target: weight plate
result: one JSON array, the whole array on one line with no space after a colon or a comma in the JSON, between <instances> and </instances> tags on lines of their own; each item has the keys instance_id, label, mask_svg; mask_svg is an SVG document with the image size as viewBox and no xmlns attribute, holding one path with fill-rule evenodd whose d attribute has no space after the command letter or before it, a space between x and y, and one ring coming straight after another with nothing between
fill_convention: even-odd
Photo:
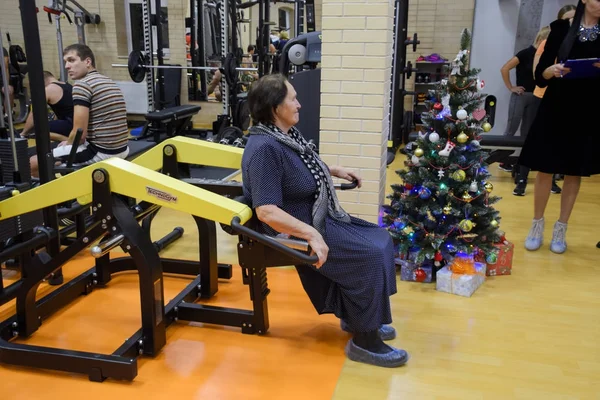
<instances>
[{"instance_id":1,"label":"weight plate","mask_svg":"<svg viewBox=\"0 0 600 400\"><path fill-rule=\"evenodd\" d=\"M128 68L129 74L132 80L137 83L144 81L147 72L144 66L145 61L145 55L140 51L136 50L131 52L128 58Z\"/></svg>"}]
</instances>

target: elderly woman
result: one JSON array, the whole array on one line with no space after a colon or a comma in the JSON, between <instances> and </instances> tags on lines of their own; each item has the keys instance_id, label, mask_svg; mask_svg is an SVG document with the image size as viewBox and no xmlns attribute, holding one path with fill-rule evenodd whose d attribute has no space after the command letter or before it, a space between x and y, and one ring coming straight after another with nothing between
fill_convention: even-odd
<instances>
[{"instance_id":1,"label":"elderly woman","mask_svg":"<svg viewBox=\"0 0 600 400\"><path fill-rule=\"evenodd\" d=\"M396 294L396 281L392 242L388 232L378 226L350 216L341 207L335 193L331 176L351 181L360 179L351 171L342 167L325 165L294 126L298 123L300 106L294 89L282 75L266 75L255 83L249 92L248 101L254 124L250 131L242 162L244 194L250 200L265 233L271 235L284 234L307 241L319 261L314 265L300 265L296 266L304 288L318 313L332 313L341 319L341 328L354 334L347 344L346 353L350 359L380 366L394 367L402 365L409 359L406 351L387 346L382 340L394 339L396 331L388 324L392 322L389 296Z\"/></svg>"}]
</instances>

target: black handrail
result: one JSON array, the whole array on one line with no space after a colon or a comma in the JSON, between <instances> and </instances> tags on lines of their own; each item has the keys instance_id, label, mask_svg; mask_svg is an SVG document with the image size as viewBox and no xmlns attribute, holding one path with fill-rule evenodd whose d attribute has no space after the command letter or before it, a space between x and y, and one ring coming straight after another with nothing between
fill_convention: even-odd
<instances>
[{"instance_id":1,"label":"black handrail","mask_svg":"<svg viewBox=\"0 0 600 400\"><path fill-rule=\"evenodd\" d=\"M307 264L314 264L319 261L317 255L311 256L292 249L281 243L280 243L275 239L269 236L257 232L245 226L240 223L240 218L236 216L232 220L230 226L237 232L272 248L288 256Z\"/></svg>"},{"instance_id":2,"label":"black handrail","mask_svg":"<svg viewBox=\"0 0 600 400\"><path fill-rule=\"evenodd\" d=\"M336 190L350 190L355 189L358 185L358 180L354 180L350 183L347 183L335 184L334 187Z\"/></svg>"}]
</instances>

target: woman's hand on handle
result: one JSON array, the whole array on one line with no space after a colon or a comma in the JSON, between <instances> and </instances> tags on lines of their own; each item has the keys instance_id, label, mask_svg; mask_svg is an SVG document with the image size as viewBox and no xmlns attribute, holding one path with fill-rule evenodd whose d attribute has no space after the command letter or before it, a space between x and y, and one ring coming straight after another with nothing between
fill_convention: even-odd
<instances>
[{"instance_id":1,"label":"woman's hand on handle","mask_svg":"<svg viewBox=\"0 0 600 400\"><path fill-rule=\"evenodd\" d=\"M339 166L330 166L330 171L332 175L338 178L347 180L351 182L356 180L358 183L357 187L360 188L362 185L362 179L353 171L347 168Z\"/></svg>"},{"instance_id":2,"label":"woman's hand on handle","mask_svg":"<svg viewBox=\"0 0 600 400\"><path fill-rule=\"evenodd\" d=\"M326 262L329 249L320 233L313 227L295 218L275 205L264 205L256 208L256 213L259 220L265 223L278 232L290 235L307 241L312 251L311 255L316 255L319 260L315 265L318 269Z\"/></svg>"},{"instance_id":3,"label":"woman's hand on handle","mask_svg":"<svg viewBox=\"0 0 600 400\"><path fill-rule=\"evenodd\" d=\"M327 245L320 234L314 229L314 234L308 239L308 243L311 248L311 255L316 255L319 259L317 263L314 264L317 269L321 268L321 267L327 260L328 253L329 249Z\"/></svg>"}]
</instances>

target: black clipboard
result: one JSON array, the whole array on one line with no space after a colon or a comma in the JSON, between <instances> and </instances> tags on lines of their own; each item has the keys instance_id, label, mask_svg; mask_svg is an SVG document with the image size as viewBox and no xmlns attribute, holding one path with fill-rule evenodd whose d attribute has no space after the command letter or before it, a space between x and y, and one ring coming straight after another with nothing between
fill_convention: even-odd
<instances>
[{"instance_id":1,"label":"black clipboard","mask_svg":"<svg viewBox=\"0 0 600 400\"><path fill-rule=\"evenodd\" d=\"M600 63L600 58L590 58L586 59L582 59L568 60L564 63L564 66L572 70L568 74L564 75L564 79L596 78L594 77L600 78L600 68L595 67L593 64Z\"/></svg>"}]
</instances>

